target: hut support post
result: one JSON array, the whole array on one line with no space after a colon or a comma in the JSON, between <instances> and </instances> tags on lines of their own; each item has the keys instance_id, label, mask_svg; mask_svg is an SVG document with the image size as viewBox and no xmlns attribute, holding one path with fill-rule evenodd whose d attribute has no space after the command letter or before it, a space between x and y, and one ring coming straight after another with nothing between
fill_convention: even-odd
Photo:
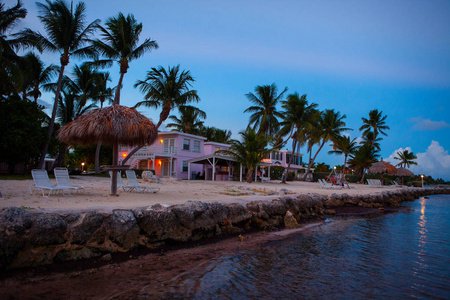
<instances>
[{"instance_id":1,"label":"hut support post","mask_svg":"<svg viewBox=\"0 0 450 300\"><path fill-rule=\"evenodd\" d=\"M111 191L111 196L117 196L117 170L112 170L112 174ZM118 164L118 143L114 143L113 148L113 166L117 166Z\"/></svg>"}]
</instances>

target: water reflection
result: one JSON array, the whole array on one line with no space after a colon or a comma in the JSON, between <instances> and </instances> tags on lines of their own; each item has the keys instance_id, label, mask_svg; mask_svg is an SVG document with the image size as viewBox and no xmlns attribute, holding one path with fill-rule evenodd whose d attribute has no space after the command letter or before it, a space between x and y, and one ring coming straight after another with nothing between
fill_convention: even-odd
<instances>
[{"instance_id":1,"label":"water reflection","mask_svg":"<svg viewBox=\"0 0 450 300\"><path fill-rule=\"evenodd\" d=\"M429 199L422 198L417 201L405 204L414 208L413 212L389 214L355 219L334 220L290 238L266 244L257 252L244 251L221 256L180 275L165 283L169 290L168 297L182 297L198 299L225 298L233 299L262 298L364 299L371 298L435 298L450 299L450 289L448 285L450 278L450 234L445 230L450 225L450 196L434 196Z\"/></svg>"}]
</instances>

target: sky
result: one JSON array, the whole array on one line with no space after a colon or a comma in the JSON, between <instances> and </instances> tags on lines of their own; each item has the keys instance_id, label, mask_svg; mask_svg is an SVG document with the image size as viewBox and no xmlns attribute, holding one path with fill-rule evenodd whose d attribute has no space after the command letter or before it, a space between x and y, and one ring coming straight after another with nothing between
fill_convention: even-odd
<instances>
[{"instance_id":1,"label":"sky","mask_svg":"<svg viewBox=\"0 0 450 300\"><path fill-rule=\"evenodd\" d=\"M360 138L361 117L368 117L369 110L378 109L388 116L386 122L390 129L381 142L381 158L397 164L393 158L398 151L408 149L418 156L418 165L411 168L413 172L450 180L450 17L450 1L383 0L375 1L267 1L263 0L187 1L90 0L86 2L89 23L98 17L102 22L120 12L133 14L138 21L143 23L142 41L146 38L156 39L159 48L130 63L130 68L125 76L121 99L121 105L133 106L144 98L133 86L137 80L143 80L151 67L180 65L181 69L190 70L195 80L193 87L202 99L196 106L208 113L205 125L231 130L234 138L239 139L238 133L246 128L250 115L243 111L251 105L245 96L259 85L276 84L281 92L286 86L289 93L307 94L307 101L317 103L321 110L334 109L346 115L346 125L354 130L346 133L353 138ZM43 33L43 28L38 19L35 1L23 0L29 14L19 27L28 27ZM331 149L328 145L319 154L316 161L334 165L343 163L344 157L326 153ZM141 107L137 109L156 123L159 118L159 110ZM59 54L46 54L41 57L48 63L59 63ZM111 86L118 84L119 72L117 65L109 70L113 79ZM42 100L53 104L52 95L44 94ZM8 8L16 1L4 0ZM69 70L78 62L71 58Z\"/></svg>"}]
</instances>

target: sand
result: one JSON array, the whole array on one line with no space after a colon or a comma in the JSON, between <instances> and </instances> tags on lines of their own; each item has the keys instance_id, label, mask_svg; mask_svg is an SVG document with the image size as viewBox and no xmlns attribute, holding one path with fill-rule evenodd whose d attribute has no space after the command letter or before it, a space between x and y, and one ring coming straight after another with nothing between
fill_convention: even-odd
<instances>
[{"instance_id":1,"label":"sand","mask_svg":"<svg viewBox=\"0 0 450 300\"><path fill-rule=\"evenodd\" d=\"M290 182L283 184L278 181L272 181L268 183L252 183L229 181L214 181L216 182L193 180L189 181L185 180L181 181L168 179L164 179L161 184L147 182L141 179L140 184L145 185L156 186L160 188L159 193L140 193L133 191L129 193L119 190L118 196L110 196L110 179L106 177L84 176L71 176L72 184L93 187L87 189L87 193L79 192L72 196L66 196L59 194L52 194L49 198L43 197L42 192L36 191L31 195L29 188L33 180L0 180L0 191L2 195L0 199L0 207L7 207L11 206L50 210L60 210L71 209L76 210L97 209L108 210L120 208L146 207L157 203L168 206L184 203L189 200L208 202L235 203L245 204L255 200L269 200L279 197L282 189L287 189L289 194L300 194L315 193L325 195L345 193L352 194L371 194L389 190L399 190L395 187L375 188L359 184L350 184L351 189L321 189L319 183L301 182ZM56 184L55 180L51 179L52 183Z\"/></svg>"}]
</instances>

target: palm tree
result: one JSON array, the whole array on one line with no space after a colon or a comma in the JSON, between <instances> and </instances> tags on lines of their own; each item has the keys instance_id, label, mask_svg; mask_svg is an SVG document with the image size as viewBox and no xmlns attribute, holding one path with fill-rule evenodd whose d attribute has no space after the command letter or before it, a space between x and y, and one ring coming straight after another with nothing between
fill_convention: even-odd
<instances>
[{"instance_id":1,"label":"palm tree","mask_svg":"<svg viewBox=\"0 0 450 300\"><path fill-rule=\"evenodd\" d=\"M105 24L106 28L98 25L103 41L98 39L93 41L92 42L93 47L99 51L102 56L107 57L105 59L94 62L93 64L101 66L111 66L115 60L120 64L120 75L118 84L115 93L114 104L120 104L120 91L122 87L123 78L129 67L129 63L133 60L138 59L148 51L159 48L157 42L149 38L145 39L143 43L139 45L139 37L142 31L143 27L142 23L138 23L133 14L129 14L125 17L120 11L116 17L108 18Z\"/></svg>"},{"instance_id":2,"label":"palm tree","mask_svg":"<svg viewBox=\"0 0 450 300\"><path fill-rule=\"evenodd\" d=\"M351 168L356 170L356 173L362 176L360 182L360 183L364 183L364 179L366 171L373 163L377 161L378 156L375 151L375 150L370 144L365 144L358 148L358 149L355 153L350 156L349 165Z\"/></svg>"},{"instance_id":3,"label":"palm tree","mask_svg":"<svg viewBox=\"0 0 450 300\"><path fill-rule=\"evenodd\" d=\"M246 94L247 99L254 104L243 112L253 113L250 117L249 125L253 124L255 131L258 127L258 133L264 132L265 136L273 136L278 131L279 125L278 118L282 119L283 115L279 112L278 112L276 107L279 101L283 98L283 94L287 91L287 87L277 96L277 87L275 83L270 84L272 85L255 86L255 94L251 93Z\"/></svg>"},{"instance_id":4,"label":"palm tree","mask_svg":"<svg viewBox=\"0 0 450 300\"><path fill-rule=\"evenodd\" d=\"M387 136L387 134L383 131L386 130L390 130L389 126L387 126L385 121L387 117L386 115L382 117L382 111L379 111L376 109L369 111L369 119L363 118L365 117L362 118L363 124L360 128L361 129L358 130L363 131L363 136L367 136L371 132L373 133L372 140L372 147L374 147L375 141L376 143L378 137L378 133L383 134L381 135Z\"/></svg>"},{"instance_id":5,"label":"palm tree","mask_svg":"<svg viewBox=\"0 0 450 300\"><path fill-rule=\"evenodd\" d=\"M310 128L311 124L311 118L318 104L313 103L309 105L306 99L307 95L303 94L301 97L297 92L292 94L288 95L286 100L282 102L283 114L283 120L280 124L281 128L277 135L282 136L289 135L285 142L291 138L292 140L292 150L293 154L296 153L298 148L304 144L305 140L305 129ZM286 172L283 173L282 183L286 183L287 176L294 156L292 154Z\"/></svg>"},{"instance_id":6,"label":"palm tree","mask_svg":"<svg viewBox=\"0 0 450 300\"><path fill-rule=\"evenodd\" d=\"M199 134L200 130L204 122L200 119L206 119L206 113L198 108L193 106L186 105L179 107L180 118L173 115L168 118L175 123L170 123L165 126L169 128L173 127L177 131L193 134Z\"/></svg>"},{"instance_id":7,"label":"palm tree","mask_svg":"<svg viewBox=\"0 0 450 300\"><path fill-rule=\"evenodd\" d=\"M347 161L348 156L353 153L357 150L357 145L356 138L355 138L351 140L349 136L343 136L339 138L333 143L333 150L332 150L327 153L332 154L344 154L344 158L343 173L345 174L346 167Z\"/></svg>"},{"instance_id":8,"label":"palm tree","mask_svg":"<svg viewBox=\"0 0 450 300\"><path fill-rule=\"evenodd\" d=\"M138 80L134 86L139 88L142 93L144 93L144 100L136 104L135 107L144 106L157 108L161 106L162 108L159 121L156 126L157 130L168 117L173 108L184 106L189 103L201 101L196 90L190 90L191 84L194 80L189 71L180 71L180 66L178 65L172 68L169 66L167 72L161 65L157 68L153 68L148 72L145 81ZM144 146L142 145L131 150L121 164L125 164L131 156Z\"/></svg>"},{"instance_id":9,"label":"palm tree","mask_svg":"<svg viewBox=\"0 0 450 300\"><path fill-rule=\"evenodd\" d=\"M380 144L379 142L383 139L382 138L378 138L374 139L374 133L371 131L366 134L362 136L362 139L360 143L361 145L365 144L369 144L371 146L377 151L381 151Z\"/></svg>"},{"instance_id":10,"label":"palm tree","mask_svg":"<svg viewBox=\"0 0 450 300\"><path fill-rule=\"evenodd\" d=\"M230 141L231 146L229 150L222 150L219 152L229 155L233 157L240 163L247 168L247 172L246 181L250 184L253 180L253 173L257 166L262 160L271 150L266 148L268 144L269 138L264 136L263 133L257 134L253 128L248 127L245 131L239 133L242 141L234 140Z\"/></svg>"},{"instance_id":11,"label":"palm tree","mask_svg":"<svg viewBox=\"0 0 450 300\"><path fill-rule=\"evenodd\" d=\"M46 0L46 4L41 3L37 3L39 14L39 18L43 24L48 37L48 39L38 33L36 33L29 29L24 30L20 37L38 40L44 49L54 52L58 52L61 54L60 59L61 64L51 119L48 130L48 140L45 144L43 149L38 168L42 168L50 139L53 133L54 125L56 117L65 68L69 63L69 59L71 56L83 58L90 57L95 57L96 53L92 47L84 47L100 21L96 20L86 26L86 7L83 1L78 3L74 9L72 1L70 5L62 0L57 0L53 2Z\"/></svg>"},{"instance_id":12,"label":"palm tree","mask_svg":"<svg viewBox=\"0 0 450 300\"><path fill-rule=\"evenodd\" d=\"M0 95L7 95L18 92L15 87L17 84L22 82L22 74L19 69L18 65L20 58L15 51L31 47L36 47L40 52L42 49L35 39L32 39L16 34L9 35L9 33L18 22L26 17L27 11L22 5L21 1L17 1L17 4L13 7L6 9L5 3L0 3L0 79Z\"/></svg>"},{"instance_id":13,"label":"palm tree","mask_svg":"<svg viewBox=\"0 0 450 300\"><path fill-rule=\"evenodd\" d=\"M417 165L417 162L413 161L418 158L417 157L414 153L409 151L410 150L404 150L402 151L398 151L397 153L398 157L395 157L393 158L401 161L395 166L404 167L402 168L410 167L410 165Z\"/></svg>"},{"instance_id":14,"label":"palm tree","mask_svg":"<svg viewBox=\"0 0 450 300\"><path fill-rule=\"evenodd\" d=\"M46 85L50 82L59 70L57 66L53 65L46 67L40 58L35 54L30 52L22 58L20 65L21 65L23 75L22 98L25 99L29 96L33 96L35 102L36 104L38 99L41 95L40 88L44 86L45 90Z\"/></svg>"},{"instance_id":15,"label":"palm tree","mask_svg":"<svg viewBox=\"0 0 450 300\"><path fill-rule=\"evenodd\" d=\"M225 130L214 127L204 126L202 127L201 127L199 135L203 136L208 140L206 141L211 141L219 143L223 143L225 144L229 143L231 138L232 132L228 130Z\"/></svg>"},{"instance_id":16,"label":"palm tree","mask_svg":"<svg viewBox=\"0 0 450 300\"><path fill-rule=\"evenodd\" d=\"M316 142L319 137L321 141L319 148L316 153L312 159L309 163L305 174L302 179L306 180L307 175L308 175L314 161L320 151L327 141L331 141L335 143L344 131L351 130L350 128L345 128L346 124L343 120L347 117L344 115L340 116L340 112L335 112L334 109L326 109L322 114L318 124L319 131L317 135L311 138Z\"/></svg>"},{"instance_id":17,"label":"palm tree","mask_svg":"<svg viewBox=\"0 0 450 300\"><path fill-rule=\"evenodd\" d=\"M195 80L187 70L180 71L180 64L172 68L169 66L167 71L161 65L157 68L153 68L148 72L145 81L139 81L133 86L140 89L141 92L144 93L144 100L136 104L136 107L143 106L157 108L161 106L162 108L159 121L156 126L158 128L168 117L172 109L176 107L180 107L192 102L196 102L201 101L196 90L189 90Z\"/></svg>"}]
</instances>

